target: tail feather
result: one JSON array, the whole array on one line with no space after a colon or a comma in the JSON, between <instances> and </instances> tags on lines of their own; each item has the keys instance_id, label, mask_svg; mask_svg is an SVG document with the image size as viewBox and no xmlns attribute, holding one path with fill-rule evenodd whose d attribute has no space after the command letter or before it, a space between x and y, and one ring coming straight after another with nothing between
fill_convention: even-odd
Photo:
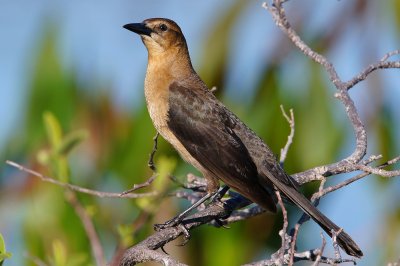
<instances>
[{"instance_id":1,"label":"tail feather","mask_svg":"<svg viewBox=\"0 0 400 266\"><path fill-rule=\"evenodd\" d=\"M266 171L265 175L275 186L282 193L295 204L299 207L313 219L317 223L321 226L321 227L328 235L332 237L332 230L339 232L340 228L328 218L323 214L303 195L297 191L297 189L282 182L275 177L268 171ZM337 242L342 249L349 255L357 257L362 257L363 253L358 246L352 239L349 235L342 230L337 236Z\"/></svg>"}]
</instances>

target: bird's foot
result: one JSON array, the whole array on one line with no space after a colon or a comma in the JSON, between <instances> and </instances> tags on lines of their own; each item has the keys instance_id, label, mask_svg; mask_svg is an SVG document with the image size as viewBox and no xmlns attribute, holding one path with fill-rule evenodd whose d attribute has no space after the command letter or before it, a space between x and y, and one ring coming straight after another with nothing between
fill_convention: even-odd
<instances>
[{"instance_id":1,"label":"bird's foot","mask_svg":"<svg viewBox=\"0 0 400 266\"><path fill-rule=\"evenodd\" d=\"M187 244L191 237L191 236L188 229L182 223L182 218L181 218L178 216L172 219L167 221L167 222L160 224L155 224L154 226L154 230L156 231L160 231L167 228L175 227L175 226L179 228L182 232L183 236L183 242L177 246L183 246Z\"/></svg>"},{"instance_id":2,"label":"bird's foot","mask_svg":"<svg viewBox=\"0 0 400 266\"><path fill-rule=\"evenodd\" d=\"M155 231L159 231L166 228L169 228L177 226L182 225L182 223L183 219L187 216L188 212L189 209L169 220L164 223L160 224L156 224L154 225L154 229Z\"/></svg>"},{"instance_id":3,"label":"bird's foot","mask_svg":"<svg viewBox=\"0 0 400 266\"><path fill-rule=\"evenodd\" d=\"M187 228L181 223L178 226L181 230L183 233L183 242L177 246L185 246L189 241L191 237L191 236Z\"/></svg>"},{"instance_id":4,"label":"bird's foot","mask_svg":"<svg viewBox=\"0 0 400 266\"><path fill-rule=\"evenodd\" d=\"M214 219L214 220L216 227L221 227L226 229L230 229L230 228L222 219L216 218L218 219Z\"/></svg>"},{"instance_id":5,"label":"bird's foot","mask_svg":"<svg viewBox=\"0 0 400 266\"><path fill-rule=\"evenodd\" d=\"M230 188L227 186L223 186L225 187L220 188L217 193L214 194L211 199L211 202L216 203L223 203L222 200L223 197Z\"/></svg>"},{"instance_id":6,"label":"bird's foot","mask_svg":"<svg viewBox=\"0 0 400 266\"><path fill-rule=\"evenodd\" d=\"M176 226L180 224L181 224L182 220L179 216L177 216L169 220L164 223L158 224L154 224L154 230L156 231L160 231L166 228L168 228Z\"/></svg>"}]
</instances>

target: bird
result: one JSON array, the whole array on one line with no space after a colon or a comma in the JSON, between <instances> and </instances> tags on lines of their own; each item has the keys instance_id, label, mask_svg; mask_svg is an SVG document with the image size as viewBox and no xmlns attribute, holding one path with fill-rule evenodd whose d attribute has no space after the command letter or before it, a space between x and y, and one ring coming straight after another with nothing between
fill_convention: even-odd
<instances>
[{"instance_id":1,"label":"bird","mask_svg":"<svg viewBox=\"0 0 400 266\"><path fill-rule=\"evenodd\" d=\"M138 23L129 23L122 27L139 35L148 52L148 62L144 86L145 98L149 114L157 132L176 149L184 161L192 165L200 171L206 180L206 195L186 211L161 226L166 227L177 225L188 212L216 194L220 188L220 180L226 185L225 190L232 188L246 198L273 213L277 212L277 201L276 190L288 201L296 205L314 220L326 233L332 237L332 231L337 233L337 243L348 255L356 257L363 257L363 252L348 234L323 214L302 194L298 190L298 184L292 177L285 172L271 150L257 134L247 126L218 99L201 79L194 69L192 65L186 40L179 25L172 20L164 18L150 18Z\"/></svg>"}]
</instances>

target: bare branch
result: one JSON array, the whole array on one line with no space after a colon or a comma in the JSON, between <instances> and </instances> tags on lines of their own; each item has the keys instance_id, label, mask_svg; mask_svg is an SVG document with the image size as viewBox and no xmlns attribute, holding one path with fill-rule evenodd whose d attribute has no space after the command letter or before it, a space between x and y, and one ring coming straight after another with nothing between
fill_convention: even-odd
<instances>
[{"instance_id":1,"label":"bare branch","mask_svg":"<svg viewBox=\"0 0 400 266\"><path fill-rule=\"evenodd\" d=\"M31 169L25 167L15 162L7 160L6 162L7 164L16 168L19 170L35 176L41 179L42 181L50 183L79 192L103 198L137 198L154 196L158 194L157 192L140 193L132 193L124 195L121 195L121 193L105 192L89 189L59 181L50 177L43 175Z\"/></svg>"},{"instance_id":2,"label":"bare branch","mask_svg":"<svg viewBox=\"0 0 400 266\"><path fill-rule=\"evenodd\" d=\"M370 65L356 76L352 79L345 83L345 87L346 87L348 91L350 89L360 82L366 79L368 76L370 74L376 70L381 69L396 68L400 68L400 61L387 61L391 56L400 54L400 50L395 50L393 51L388 53L384 55L384 57L378 62Z\"/></svg>"},{"instance_id":3,"label":"bare branch","mask_svg":"<svg viewBox=\"0 0 400 266\"><path fill-rule=\"evenodd\" d=\"M164 265L173 266L186 266L186 264L181 263L176 260L167 254L163 253L153 250L149 249L145 246L141 245L137 245L134 249L130 249L128 254L124 256L123 260L121 261L120 266L128 266L149 261L155 261L160 263Z\"/></svg>"},{"instance_id":4,"label":"bare branch","mask_svg":"<svg viewBox=\"0 0 400 266\"><path fill-rule=\"evenodd\" d=\"M393 171L376 168L360 164L355 165L355 166L358 170L362 170L363 171L371 174L375 174L384 177L391 177L400 176L400 170L393 170Z\"/></svg>"},{"instance_id":5,"label":"bare branch","mask_svg":"<svg viewBox=\"0 0 400 266\"><path fill-rule=\"evenodd\" d=\"M395 55L399 55L400 53L400 48L399 50L395 50L387 53L384 55L380 61L382 62L386 61L391 57Z\"/></svg>"},{"instance_id":6,"label":"bare branch","mask_svg":"<svg viewBox=\"0 0 400 266\"><path fill-rule=\"evenodd\" d=\"M187 231L199 226L211 222L216 219L221 219L230 215L232 211L243 206L243 205L248 203L248 200L241 197L235 197L229 199L222 204L219 202L213 202L204 209L184 219L182 223L185 226L180 226L165 228L155 233L136 245L128 249L124 254L120 264L122 266L133 265L140 262L149 261L154 260L149 254L153 254L154 250L164 247L167 243L176 239ZM141 257L136 257L138 254L142 254ZM141 259L146 257L146 260Z\"/></svg>"},{"instance_id":7,"label":"bare branch","mask_svg":"<svg viewBox=\"0 0 400 266\"><path fill-rule=\"evenodd\" d=\"M312 198L313 199L321 198L327 194L337 190L354 182L367 176L371 174L370 172L364 172L346 180L336 185L328 187L324 189L320 190L313 195ZM387 162L382 164L375 168L376 169L380 169L385 167L396 163L400 160L400 156L397 157Z\"/></svg>"},{"instance_id":8,"label":"bare branch","mask_svg":"<svg viewBox=\"0 0 400 266\"><path fill-rule=\"evenodd\" d=\"M395 262L390 262L386 265L389 266L399 266L400 264L400 256L399 259Z\"/></svg>"},{"instance_id":9,"label":"bare branch","mask_svg":"<svg viewBox=\"0 0 400 266\"><path fill-rule=\"evenodd\" d=\"M285 252L289 245L290 241L291 241L289 236L287 236L287 231L288 223L287 212L282 200L280 193L278 190L275 190L275 193L277 197L278 201L279 204L282 210L283 220L283 228L280 230L279 235L280 233L282 244L281 242L281 247L278 251L278 259L279 259L281 263L279 264L283 264Z\"/></svg>"},{"instance_id":10,"label":"bare branch","mask_svg":"<svg viewBox=\"0 0 400 266\"><path fill-rule=\"evenodd\" d=\"M281 110L283 115L288 122L290 127L290 133L288 136L287 142L284 147L284 148L281 149L280 156L280 163L282 166L287 156L287 153L289 149L291 144L292 144L295 131L295 123L293 109L290 109L290 117L288 116L283 107L283 105L280 105Z\"/></svg>"},{"instance_id":11,"label":"bare branch","mask_svg":"<svg viewBox=\"0 0 400 266\"><path fill-rule=\"evenodd\" d=\"M292 232L290 234L292 237L291 247L289 253L289 260L288 264L291 265L294 263L294 257L296 249L296 245L299 228L300 228L300 224L298 223L297 222L294 228L294 232L292 229Z\"/></svg>"},{"instance_id":12,"label":"bare branch","mask_svg":"<svg viewBox=\"0 0 400 266\"><path fill-rule=\"evenodd\" d=\"M337 235L338 235L343 231L342 227L340 230L336 231L332 229L331 232L332 236L332 240L334 249L335 257L337 259L341 259L340 251L339 246L337 242Z\"/></svg>"},{"instance_id":13,"label":"bare branch","mask_svg":"<svg viewBox=\"0 0 400 266\"><path fill-rule=\"evenodd\" d=\"M336 87L338 91L335 95L343 103L347 115L353 126L356 138L356 147L352 154L339 162L314 168L304 172L296 176L303 183L313 180L320 180L322 176L328 176L341 173L344 171L348 163L356 164L365 156L367 145L367 135L363 124L360 119L355 106L347 91L346 85L339 77L336 70L331 63L325 57L311 49L308 45L304 43L296 32L292 28L286 17L285 11L282 5L283 1L281 0L273 0L273 3L270 7L266 2L262 5L269 11L278 27L285 33L295 46L299 48L305 55L325 68L328 74L329 78Z\"/></svg>"},{"instance_id":14,"label":"bare branch","mask_svg":"<svg viewBox=\"0 0 400 266\"><path fill-rule=\"evenodd\" d=\"M322 256L324 249L326 245L326 240L323 234L324 233L320 233L320 235L322 239L322 243L319 254L318 254L316 259L313 265L313 266L317 266L319 265L322 258Z\"/></svg>"},{"instance_id":15,"label":"bare branch","mask_svg":"<svg viewBox=\"0 0 400 266\"><path fill-rule=\"evenodd\" d=\"M82 223L86 233L89 239L91 248L92 250L93 256L96 262L96 265L101 266L105 266L106 264L104 252L98 236L93 223L90 217L87 212L78 200L75 193L71 191L66 191L65 195L67 200L73 207L76 213L80 219Z\"/></svg>"},{"instance_id":16,"label":"bare branch","mask_svg":"<svg viewBox=\"0 0 400 266\"><path fill-rule=\"evenodd\" d=\"M303 261L316 261L317 258L321 252L321 250L319 249L315 249L306 251L302 252L299 252L294 254L294 262ZM320 257L320 262L323 263L331 265L335 265L343 263L350 262L354 264L355 265L356 263L354 259L341 259L331 258L323 256ZM247 264L243 265L246 266L271 266L280 265L277 261L273 259L268 259L270 260L264 260ZM289 260L289 254L285 254L284 259L284 263L287 264Z\"/></svg>"},{"instance_id":17,"label":"bare branch","mask_svg":"<svg viewBox=\"0 0 400 266\"><path fill-rule=\"evenodd\" d=\"M128 195L137 190L141 188L143 188L149 186L155 179L158 175L154 173L153 175L144 182L139 184L134 184L134 186L132 188L121 193L120 194L121 197L125 197L123 196Z\"/></svg>"},{"instance_id":18,"label":"bare branch","mask_svg":"<svg viewBox=\"0 0 400 266\"><path fill-rule=\"evenodd\" d=\"M257 204L256 206L249 208L237 210L232 213L227 219L223 220L226 224L232 223L243 220L265 213L265 210L259 206Z\"/></svg>"},{"instance_id":19,"label":"bare branch","mask_svg":"<svg viewBox=\"0 0 400 266\"><path fill-rule=\"evenodd\" d=\"M153 147L149 157L148 165L151 170L153 171L153 175L144 182L139 184L134 184L132 188L121 193L121 196L132 193L133 192L136 190L149 186L155 179L158 175L156 173L157 169L154 162L154 157L156 152L158 148L158 142L159 132L157 132L155 136L153 138Z\"/></svg>"},{"instance_id":20,"label":"bare branch","mask_svg":"<svg viewBox=\"0 0 400 266\"><path fill-rule=\"evenodd\" d=\"M157 132L155 136L153 138L153 147L149 158L148 165L153 172L156 172L156 167L154 163L154 157L156 152L158 148L158 142L159 132Z\"/></svg>"}]
</instances>

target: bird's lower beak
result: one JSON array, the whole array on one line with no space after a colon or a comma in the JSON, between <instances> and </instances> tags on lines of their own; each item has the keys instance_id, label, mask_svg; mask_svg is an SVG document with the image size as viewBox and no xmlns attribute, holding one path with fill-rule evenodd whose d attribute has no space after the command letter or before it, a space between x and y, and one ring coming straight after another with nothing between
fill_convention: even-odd
<instances>
[{"instance_id":1,"label":"bird's lower beak","mask_svg":"<svg viewBox=\"0 0 400 266\"><path fill-rule=\"evenodd\" d=\"M130 23L132 24L127 24L123 26L124 28L136 33L140 35L145 35L150 36L152 31L151 29L147 27L144 23Z\"/></svg>"}]
</instances>

